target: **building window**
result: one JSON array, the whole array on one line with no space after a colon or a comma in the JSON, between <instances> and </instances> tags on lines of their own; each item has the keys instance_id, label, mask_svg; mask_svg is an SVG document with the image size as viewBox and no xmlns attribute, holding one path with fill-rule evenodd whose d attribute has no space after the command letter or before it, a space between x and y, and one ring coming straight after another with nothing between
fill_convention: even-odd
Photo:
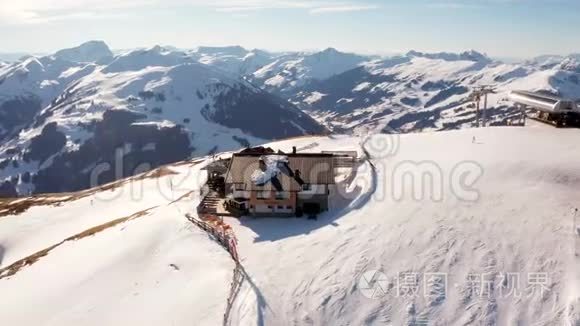
<instances>
[{"instance_id":1,"label":"building window","mask_svg":"<svg viewBox=\"0 0 580 326\"><path fill-rule=\"evenodd\" d=\"M286 209L290 209L288 210L292 209L292 206L286 206Z\"/></svg>"},{"instance_id":2,"label":"building window","mask_svg":"<svg viewBox=\"0 0 580 326\"><path fill-rule=\"evenodd\" d=\"M273 209L273 206L269 205L268 208L269 209Z\"/></svg>"},{"instance_id":3,"label":"building window","mask_svg":"<svg viewBox=\"0 0 580 326\"><path fill-rule=\"evenodd\" d=\"M254 209L254 205L250 205L250 209Z\"/></svg>"},{"instance_id":4,"label":"building window","mask_svg":"<svg viewBox=\"0 0 580 326\"><path fill-rule=\"evenodd\" d=\"M276 199L285 199L289 198L289 194L286 192L276 192Z\"/></svg>"},{"instance_id":5,"label":"building window","mask_svg":"<svg viewBox=\"0 0 580 326\"><path fill-rule=\"evenodd\" d=\"M313 188L311 188L311 184L303 184L302 187L302 191L309 191Z\"/></svg>"},{"instance_id":6,"label":"building window","mask_svg":"<svg viewBox=\"0 0 580 326\"><path fill-rule=\"evenodd\" d=\"M258 191L257 194L257 199L269 199L270 197L270 193L266 191Z\"/></svg>"},{"instance_id":7,"label":"building window","mask_svg":"<svg viewBox=\"0 0 580 326\"><path fill-rule=\"evenodd\" d=\"M277 206L278 209L284 209L284 206Z\"/></svg>"},{"instance_id":8,"label":"building window","mask_svg":"<svg viewBox=\"0 0 580 326\"><path fill-rule=\"evenodd\" d=\"M240 191L246 190L245 189L245 184L235 184L235 190Z\"/></svg>"}]
</instances>

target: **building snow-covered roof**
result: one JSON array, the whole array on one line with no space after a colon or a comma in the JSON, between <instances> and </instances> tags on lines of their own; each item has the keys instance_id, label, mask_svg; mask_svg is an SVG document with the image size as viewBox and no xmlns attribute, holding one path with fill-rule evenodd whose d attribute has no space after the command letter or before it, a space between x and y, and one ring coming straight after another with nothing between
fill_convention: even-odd
<instances>
[{"instance_id":1,"label":"building snow-covered roof","mask_svg":"<svg viewBox=\"0 0 580 326\"><path fill-rule=\"evenodd\" d=\"M300 177L304 183L311 184L334 184L334 164L333 155L320 153L321 154L283 154L287 159L288 168L294 173L299 170ZM231 184L245 184L245 190L273 190L272 183L256 183L252 177L256 171L267 171L266 167L264 163L264 156L255 154L246 154L240 153L233 156L228 173L226 177L226 183ZM300 184L291 176L285 173L278 173L277 176L281 186L286 191L299 191L301 188Z\"/></svg>"}]
</instances>

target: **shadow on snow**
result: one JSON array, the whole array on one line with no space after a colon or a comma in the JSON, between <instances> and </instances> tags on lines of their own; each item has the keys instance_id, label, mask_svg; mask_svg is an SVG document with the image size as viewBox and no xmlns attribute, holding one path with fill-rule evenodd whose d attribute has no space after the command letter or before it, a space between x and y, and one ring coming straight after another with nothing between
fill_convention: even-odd
<instances>
[{"instance_id":1,"label":"shadow on snow","mask_svg":"<svg viewBox=\"0 0 580 326\"><path fill-rule=\"evenodd\" d=\"M316 230L329 225L337 226L336 221L353 211L362 209L372 198L377 188L377 173L375 167L370 161L366 161L354 169L358 173L353 173L345 180L337 184L337 187L341 187L343 192L338 192L331 200L331 206L330 211L320 214L316 220L310 220L305 217L301 218L262 218L244 217L240 218L240 224L255 232L257 235L253 242L275 241L290 237L302 235L307 235ZM352 185L359 174L359 167L364 166L363 172L369 173L370 177L370 185L366 190L359 185ZM346 194L342 197L340 194Z\"/></svg>"}]
</instances>

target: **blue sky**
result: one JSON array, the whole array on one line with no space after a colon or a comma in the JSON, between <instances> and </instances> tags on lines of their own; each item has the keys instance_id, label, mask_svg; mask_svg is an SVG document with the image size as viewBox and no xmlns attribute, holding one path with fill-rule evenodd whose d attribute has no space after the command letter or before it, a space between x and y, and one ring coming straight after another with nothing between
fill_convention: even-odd
<instances>
[{"instance_id":1,"label":"blue sky","mask_svg":"<svg viewBox=\"0 0 580 326\"><path fill-rule=\"evenodd\" d=\"M93 39L105 40L112 48L130 48L160 44L189 48L201 45L238 45L275 50L314 50L332 46L344 51L383 54L403 52L413 49L423 51L458 51L474 49L499 57L530 57L542 54L566 54L580 51L580 0L304 0L98 0L0 0L0 52L28 51L33 52L49 52Z\"/></svg>"}]
</instances>

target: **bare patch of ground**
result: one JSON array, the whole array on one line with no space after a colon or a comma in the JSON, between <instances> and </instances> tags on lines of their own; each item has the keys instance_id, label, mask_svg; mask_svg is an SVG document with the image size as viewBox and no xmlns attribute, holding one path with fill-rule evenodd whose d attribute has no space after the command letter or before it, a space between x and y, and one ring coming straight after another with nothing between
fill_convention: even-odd
<instances>
[{"instance_id":1,"label":"bare patch of ground","mask_svg":"<svg viewBox=\"0 0 580 326\"><path fill-rule=\"evenodd\" d=\"M180 197L168 204L171 205L175 203L179 202L184 199L188 197L197 190L193 190L191 191L190 191L186 193Z\"/></svg>"},{"instance_id":2,"label":"bare patch of ground","mask_svg":"<svg viewBox=\"0 0 580 326\"><path fill-rule=\"evenodd\" d=\"M159 178L166 176L173 175L177 175L178 173L172 170L167 167L161 167L156 169L142 174L132 178L132 179L129 180L141 180Z\"/></svg>"}]
</instances>

